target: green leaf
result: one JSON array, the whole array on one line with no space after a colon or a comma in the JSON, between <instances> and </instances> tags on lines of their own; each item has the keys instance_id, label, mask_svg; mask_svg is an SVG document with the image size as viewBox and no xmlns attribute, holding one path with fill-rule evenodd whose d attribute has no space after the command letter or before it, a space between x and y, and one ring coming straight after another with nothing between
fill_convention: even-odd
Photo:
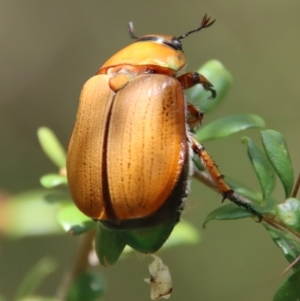
<instances>
[{"instance_id":1,"label":"green leaf","mask_svg":"<svg viewBox=\"0 0 300 301\"><path fill-rule=\"evenodd\" d=\"M262 198L261 193L256 192L240 183L237 182L231 179L226 177L226 181L227 183L230 187L232 189L238 194L242 195L243 196L257 204L261 204L262 202Z\"/></svg>"},{"instance_id":2,"label":"green leaf","mask_svg":"<svg viewBox=\"0 0 300 301\"><path fill-rule=\"evenodd\" d=\"M265 124L262 118L256 115L250 114L241 114L239 115L233 115L224 117L212 122L205 126L200 129L196 134L196 139L202 142L214 139L223 138L250 128L264 128Z\"/></svg>"},{"instance_id":3,"label":"green leaf","mask_svg":"<svg viewBox=\"0 0 300 301\"><path fill-rule=\"evenodd\" d=\"M56 270L57 266L56 262L53 259L46 257L36 263L34 267L28 272L25 278L19 287L17 291L17 293L15 299L18 300L34 293L38 286L45 277L52 273Z\"/></svg>"},{"instance_id":4,"label":"green leaf","mask_svg":"<svg viewBox=\"0 0 300 301\"><path fill-rule=\"evenodd\" d=\"M155 228L146 229L128 230L122 232L122 240L133 249L139 252L147 254L149 253L153 253L159 250L164 244L169 237L173 230L176 223L168 223L170 224L165 224Z\"/></svg>"},{"instance_id":5,"label":"green leaf","mask_svg":"<svg viewBox=\"0 0 300 301\"><path fill-rule=\"evenodd\" d=\"M299 242L294 239L291 235L266 224L264 224L266 228L271 236L274 242L281 250L289 263L293 263L295 259L299 257L300 255L300 246ZM300 263L296 264L295 268L299 268L299 264Z\"/></svg>"},{"instance_id":6,"label":"green leaf","mask_svg":"<svg viewBox=\"0 0 300 301\"><path fill-rule=\"evenodd\" d=\"M52 297L48 297L42 296L33 295L31 296L27 296L24 298L17 300L20 301L61 301L61 299L56 298Z\"/></svg>"},{"instance_id":7,"label":"green leaf","mask_svg":"<svg viewBox=\"0 0 300 301\"><path fill-rule=\"evenodd\" d=\"M284 137L279 132L272 130L264 130L266 131L261 131L261 135L264 148L268 158L274 168L280 179L284 187L285 193L286 198L290 197L292 192L294 180L294 176L293 169L291 161Z\"/></svg>"},{"instance_id":8,"label":"green leaf","mask_svg":"<svg viewBox=\"0 0 300 301\"><path fill-rule=\"evenodd\" d=\"M300 201L294 198L289 198L283 203L278 205L276 210L276 214L281 221L286 225L294 229L299 232L300 232Z\"/></svg>"},{"instance_id":9,"label":"green leaf","mask_svg":"<svg viewBox=\"0 0 300 301\"><path fill-rule=\"evenodd\" d=\"M101 265L107 267L112 265L117 262L125 247L126 243L122 239L122 231L114 230L110 230L106 228L99 222L97 225L97 231L95 239L95 250L98 258Z\"/></svg>"},{"instance_id":10,"label":"green leaf","mask_svg":"<svg viewBox=\"0 0 300 301\"><path fill-rule=\"evenodd\" d=\"M243 143L247 144L248 148L248 155L254 169L259 180L262 191L264 203L265 203L272 193L275 187L275 173L273 168L265 154L256 146L250 138L244 137L242 140Z\"/></svg>"},{"instance_id":11,"label":"green leaf","mask_svg":"<svg viewBox=\"0 0 300 301\"><path fill-rule=\"evenodd\" d=\"M60 168L64 168L66 165L66 154L64 149L60 143L56 136L49 128L45 127L40 127L37 132L39 141L42 148L45 153L53 163L57 165Z\"/></svg>"},{"instance_id":12,"label":"green leaf","mask_svg":"<svg viewBox=\"0 0 300 301\"><path fill-rule=\"evenodd\" d=\"M192 159L195 166L195 168L196 168L200 171L204 171L206 170L205 166L204 166L202 161L199 156L195 156L195 154Z\"/></svg>"},{"instance_id":13,"label":"green leaf","mask_svg":"<svg viewBox=\"0 0 300 301\"><path fill-rule=\"evenodd\" d=\"M186 221L180 221L175 227L169 238L159 250L163 250L171 248L178 246L187 245L194 245L199 243L201 239L199 231L190 223ZM126 254L127 255L133 253L134 251L135 250L128 246L126 246L122 254L122 256Z\"/></svg>"},{"instance_id":14,"label":"green leaf","mask_svg":"<svg viewBox=\"0 0 300 301\"><path fill-rule=\"evenodd\" d=\"M284 255L290 264L294 263L295 260L299 258L300 254L300 246L299 242L297 238L294 239L293 235L286 233L267 224L265 226L272 238L275 243L282 251ZM277 291L273 300L274 301L292 301L300 299L300 290L299 288L300 276L299 272L300 264L298 261L292 268L294 272L291 276L289 276Z\"/></svg>"},{"instance_id":15,"label":"green leaf","mask_svg":"<svg viewBox=\"0 0 300 301\"><path fill-rule=\"evenodd\" d=\"M194 104L203 111L207 114L207 113L211 111L221 103L228 91L231 85L233 80L231 75L228 70L224 67L222 63L216 60L211 60L202 66L198 71L199 73L203 75L213 84L214 88L217 92L217 95L215 99L209 99L210 95L209 92L205 91L201 85L197 85L187 92L188 97L188 101Z\"/></svg>"},{"instance_id":16,"label":"green leaf","mask_svg":"<svg viewBox=\"0 0 300 301\"><path fill-rule=\"evenodd\" d=\"M38 190L33 190L13 196L4 203L0 213L1 223L1 231L7 236L14 238L37 235L57 234L61 234L62 230L57 222L56 217L59 208L61 204L59 201L62 200L63 196L54 190L50 192L44 189L40 189Z\"/></svg>"},{"instance_id":17,"label":"green leaf","mask_svg":"<svg viewBox=\"0 0 300 301\"><path fill-rule=\"evenodd\" d=\"M253 215L245 209L241 208L234 204L228 204L220 207L208 214L203 223L203 228L205 228L207 223L213 220L231 220L240 219L248 217L252 217Z\"/></svg>"},{"instance_id":18,"label":"green leaf","mask_svg":"<svg viewBox=\"0 0 300 301\"><path fill-rule=\"evenodd\" d=\"M252 217L255 221L258 221L259 217L257 215L250 213L247 209L240 207L237 204L231 203L230 204L224 205L211 212L205 219L204 223L203 224L203 228L205 228L207 223L213 220L233 220L240 219L248 217ZM266 207L262 207L251 203L251 208L255 210L257 213L261 215L268 214L273 213L271 212L273 211Z\"/></svg>"},{"instance_id":19,"label":"green leaf","mask_svg":"<svg viewBox=\"0 0 300 301\"><path fill-rule=\"evenodd\" d=\"M186 221L180 221L175 227L169 238L163 246L162 249L183 245L191 245L198 244L200 241L200 234L198 230L190 223Z\"/></svg>"},{"instance_id":20,"label":"green leaf","mask_svg":"<svg viewBox=\"0 0 300 301\"><path fill-rule=\"evenodd\" d=\"M76 206L73 204L67 204L62 207L59 211L57 215L57 219L59 223L65 231L73 235L79 235L88 231L96 227L96 222L95 222L78 210Z\"/></svg>"},{"instance_id":21,"label":"green leaf","mask_svg":"<svg viewBox=\"0 0 300 301\"><path fill-rule=\"evenodd\" d=\"M60 185L67 185L68 182L66 177L58 174L49 174L42 176L42 178L40 180L41 185L45 188L51 188L56 187Z\"/></svg>"},{"instance_id":22,"label":"green leaf","mask_svg":"<svg viewBox=\"0 0 300 301\"><path fill-rule=\"evenodd\" d=\"M288 277L285 281L280 287L277 291L274 297L273 301L295 301L300 300L300 284L299 286L300 280L300 269L298 269L298 270Z\"/></svg>"},{"instance_id":23,"label":"green leaf","mask_svg":"<svg viewBox=\"0 0 300 301\"><path fill-rule=\"evenodd\" d=\"M94 301L98 300L104 295L105 291L105 285L104 280L102 276L99 272L94 272L88 271L80 274L71 286L68 294L67 301Z\"/></svg>"}]
</instances>

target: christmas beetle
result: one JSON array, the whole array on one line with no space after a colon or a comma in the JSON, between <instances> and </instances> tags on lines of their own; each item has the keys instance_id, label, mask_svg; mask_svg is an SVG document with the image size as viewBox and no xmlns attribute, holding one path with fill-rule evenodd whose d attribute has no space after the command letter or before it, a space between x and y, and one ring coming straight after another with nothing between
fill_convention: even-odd
<instances>
[{"instance_id":1,"label":"christmas beetle","mask_svg":"<svg viewBox=\"0 0 300 301\"><path fill-rule=\"evenodd\" d=\"M153 238L153 229L167 225L167 231L159 241L141 250L145 252L154 252L165 242L174 226L179 220L189 188L189 179L193 173L192 154L198 154L224 198L234 193L225 182L221 174L203 146L196 141L192 133L193 128L200 123L203 117L202 112L185 100L183 90L200 84L215 97L216 93L211 83L202 75L195 72L190 72L177 76L178 72L187 64L180 41L192 33L197 32L212 25L215 22L205 15L199 27L177 37L166 35L150 34L139 38L134 35L133 23L129 23L129 34L136 41L118 52L105 62L96 75L86 82L81 92L79 108L68 148L67 163L67 172L70 191L76 206L85 214L95 220L99 220L106 228L116 230L149 230Z\"/></svg>"}]
</instances>

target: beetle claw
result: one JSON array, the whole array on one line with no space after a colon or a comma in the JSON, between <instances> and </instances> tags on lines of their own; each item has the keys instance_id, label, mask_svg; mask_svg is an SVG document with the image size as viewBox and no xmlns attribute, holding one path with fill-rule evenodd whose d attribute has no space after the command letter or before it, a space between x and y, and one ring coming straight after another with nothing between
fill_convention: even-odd
<instances>
[{"instance_id":1,"label":"beetle claw","mask_svg":"<svg viewBox=\"0 0 300 301\"><path fill-rule=\"evenodd\" d=\"M209 91L211 92L211 96L208 97L208 99L215 99L217 94L216 90L212 88L210 88Z\"/></svg>"},{"instance_id":2,"label":"beetle claw","mask_svg":"<svg viewBox=\"0 0 300 301\"><path fill-rule=\"evenodd\" d=\"M231 190L224 193L223 194L222 204L225 200L226 199L228 199L234 203L238 206L243 208L245 209L253 215L257 217L258 219L256 222L260 223L263 219L263 215L254 208L251 204L246 202L232 190Z\"/></svg>"},{"instance_id":3,"label":"beetle claw","mask_svg":"<svg viewBox=\"0 0 300 301\"><path fill-rule=\"evenodd\" d=\"M211 92L211 96L208 97L208 99L212 99L216 98L217 93L215 89L214 89L212 84L208 82L209 83L202 83L203 87L206 91L210 91Z\"/></svg>"}]
</instances>

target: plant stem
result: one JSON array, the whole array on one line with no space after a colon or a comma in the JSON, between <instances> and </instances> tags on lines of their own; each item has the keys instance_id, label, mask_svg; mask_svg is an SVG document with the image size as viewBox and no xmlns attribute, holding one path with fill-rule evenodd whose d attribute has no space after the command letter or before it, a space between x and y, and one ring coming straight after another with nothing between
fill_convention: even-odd
<instances>
[{"instance_id":1,"label":"plant stem","mask_svg":"<svg viewBox=\"0 0 300 301\"><path fill-rule=\"evenodd\" d=\"M91 230L93 231L89 231L83 235L81 240L79 249L76 257L74 263L73 267L64 278L60 284L57 291L57 296L59 300L66 300L69 292L70 287L72 284L80 274L90 268L89 257L90 252L93 250L93 242L95 235L95 230Z\"/></svg>"}]
</instances>

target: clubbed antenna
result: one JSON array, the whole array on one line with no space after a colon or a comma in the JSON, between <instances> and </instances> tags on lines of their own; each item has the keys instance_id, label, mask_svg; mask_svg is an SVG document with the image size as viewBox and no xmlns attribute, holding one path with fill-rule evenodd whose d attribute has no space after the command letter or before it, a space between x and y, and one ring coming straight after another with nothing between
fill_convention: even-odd
<instances>
[{"instance_id":1,"label":"clubbed antenna","mask_svg":"<svg viewBox=\"0 0 300 301\"><path fill-rule=\"evenodd\" d=\"M212 25L216 20L209 21L211 20L211 17L208 17L206 13L202 20L200 27L199 27L184 34L178 37L179 40L184 38L191 34L192 33L200 31L200 30L208 27Z\"/></svg>"},{"instance_id":2,"label":"clubbed antenna","mask_svg":"<svg viewBox=\"0 0 300 301\"><path fill-rule=\"evenodd\" d=\"M136 39L138 39L138 37L134 35L134 25L132 21L131 20L128 24L128 31L131 37L131 38Z\"/></svg>"}]
</instances>

